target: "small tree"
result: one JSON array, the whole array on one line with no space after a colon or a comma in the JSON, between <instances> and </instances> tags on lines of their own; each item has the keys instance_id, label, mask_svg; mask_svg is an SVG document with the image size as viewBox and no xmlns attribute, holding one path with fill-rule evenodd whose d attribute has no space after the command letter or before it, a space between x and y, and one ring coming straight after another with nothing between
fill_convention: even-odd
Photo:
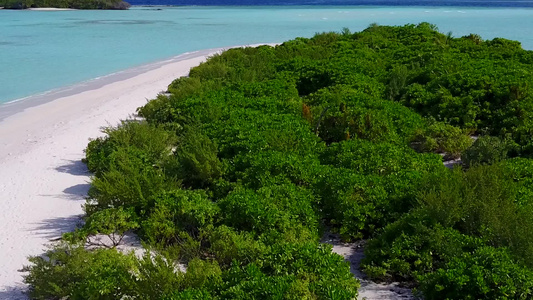
<instances>
[{"instance_id":1,"label":"small tree","mask_svg":"<svg viewBox=\"0 0 533 300\"><path fill-rule=\"evenodd\" d=\"M474 165L481 164L492 164L501 161L507 157L508 147L505 141L497 137L491 136L482 136L475 141L472 146L463 153L462 158L463 163L466 167L470 167Z\"/></svg>"},{"instance_id":2,"label":"small tree","mask_svg":"<svg viewBox=\"0 0 533 300\"><path fill-rule=\"evenodd\" d=\"M64 239L71 241L77 241L84 240L87 245L92 246L100 246L108 248L114 248L121 243L127 231L135 229L139 227L138 223L134 219L133 213L120 208L110 208L108 209L98 211L88 217L84 226L74 232L65 234ZM110 242L102 241L102 235L107 236Z\"/></svg>"}]
</instances>

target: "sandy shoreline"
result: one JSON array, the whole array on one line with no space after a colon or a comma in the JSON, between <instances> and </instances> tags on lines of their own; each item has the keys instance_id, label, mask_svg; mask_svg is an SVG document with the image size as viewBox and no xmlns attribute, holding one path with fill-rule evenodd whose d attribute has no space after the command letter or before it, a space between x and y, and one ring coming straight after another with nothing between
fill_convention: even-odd
<instances>
[{"instance_id":1,"label":"sandy shoreline","mask_svg":"<svg viewBox=\"0 0 533 300\"><path fill-rule=\"evenodd\" d=\"M126 118L147 101L166 89L169 83L176 78L187 75L190 69L220 49L213 49L190 54L157 64L139 74L132 74L107 84L92 86L85 90L71 95L67 95L34 107L29 107L0 121L0 217L0 256L0 299L26 299L22 292L25 288L22 282L22 274L18 271L27 261L27 256L41 254L50 240L59 237L61 233L70 230L77 224L82 213L81 205L89 187L89 175L84 164L80 162L89 139L102 135L99 129L107 124L115 125L122 119Z\"/></svg>"},{"instance_id":2,"label":"sandy shoreline","mask_svg":"<svg viewBox=\"0 0 533 300\"><path fill-rule=\"evenodd\" d=\"M65 8L58 8L44 7L42 8L27 8L27 10L40 11L70 11L75 10L77 9Z\"/></svg>"}]
</instances>

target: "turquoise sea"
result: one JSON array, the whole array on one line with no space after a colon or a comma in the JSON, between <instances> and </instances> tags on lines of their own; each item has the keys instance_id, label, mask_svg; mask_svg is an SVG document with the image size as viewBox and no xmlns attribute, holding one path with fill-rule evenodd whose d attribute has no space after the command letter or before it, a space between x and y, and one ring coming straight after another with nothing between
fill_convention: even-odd
<instances>
[{"instance_id":1,"label":"turquoise sea","mask_svg":"<svg viewBox=\"0 0 533 300\"><path fill-rule=\"evenodd\" d=\"M165 59L184 53L205 49L259 43L275 43L301 36L310 38L315 32L330 31L340 31L344 26L356 32L373 23L384 25L402 25L408 23L430 22L437 25L441 32L452 32L455 37L476 33L487 39L502 37L520 41L525 49L533 49L533 9L527 8L417 7L385 6L232 6L206 7L196 6L174 7L149 7L136 6L126 11L22 11L0 10L0 104L82 82L122 70Z\"/></svg>"}]
</instances>

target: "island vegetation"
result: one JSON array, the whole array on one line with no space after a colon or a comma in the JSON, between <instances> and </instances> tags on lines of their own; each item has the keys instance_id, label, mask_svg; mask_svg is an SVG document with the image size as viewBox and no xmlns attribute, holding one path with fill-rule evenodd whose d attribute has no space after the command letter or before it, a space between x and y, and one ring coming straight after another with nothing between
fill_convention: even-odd
<instances>
[{"instance_id":1,"label":"island vegetation","mask_svg":"<svg viewBox=\"0 0 533 300\"><path fill-rule=\"evenodd\" d=\"M336 232L346 241L368 239L362 269L374 280L404 282L425 299L529 299L533 298L533 53L522 49L518 42L497 38L486 41L474 34L457 38L439 32L429 23L394 27L373 25L361 32L320 33L311 38L297 38L275 47L266 46L227 50L191 70L189 77L176 79L168 88L169 94L159 96L137 110L143 120L130 120L105 130L106 136L89 142L85 162L94 175L86 206L85 226L63 236L63 241L46 253L46 257L32 257L25 280L31 287L31 296L36 299L296 299L355 299L359 285L341 256L331 252L331 246L319 242L325 232ZM115 250L125 232L135 231L148 249L142 258ZM88 247L96 234L109 235L113 242L105 247ZM443 165L443 159L462 157L462 164L449 169Z\"/></svg>"},{"instance_id":2,"label":"island vegetation","mask_svg":"<svg viewBox=\"0 0 533 300\"><path fill-rule=\"evenodd\" d=\"M18 9L41 8L82 9L96 9L119 10L123 10L127 9L132 5L122 0L0 0L0 7L7 9Z\"/></svg>"}]
</instances>

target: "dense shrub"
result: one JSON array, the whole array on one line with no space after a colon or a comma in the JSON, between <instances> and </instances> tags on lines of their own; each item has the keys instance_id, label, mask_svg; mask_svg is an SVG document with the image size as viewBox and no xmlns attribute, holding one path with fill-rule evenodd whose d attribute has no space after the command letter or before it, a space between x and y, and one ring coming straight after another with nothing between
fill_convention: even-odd
<instances>
[{"instance_id":1,"label":"dense shrub","mask_svg":"<svg viewBox=\"0 0 533 300\"><path fill-rule=\"evenodd\" d=\"M510 256L505 249L498 249L491 247L482 247L473 252L465 252L461 255L453 258L442 268L421 277L420 289L427 300L438 299L530 299L533 295L533 272L517 264Z\"/></svg>"},{"instance_id":2,"label":"dense shrub","mask_svg":"<svg viewBox=\"0 0 533 300\"><path fill-rule=\"evenodd\" d=\"M93 178L91 187L89 191L89 196L85 208L86 212L90 214L101 209L114 208L122 206L125 208L133 208L137 214L141 215L151 207L153 206L153 197L162 190L166 190L174 188L178 186L178 182L172 177L166 176L163 169L155 167L143 152L133 147L124 147L117 150L113 153L114 161L107 172Z\"/></svg>"},{"instance_id":3,"label":"dense shrub","mask_svg":"<svg viewBox=\"0 0 533 300\"><path fill-rule=\"evenodd\" d=\"M62 238L75 243L81 241L85 244L89 244L89 246L114 247L118 246L122 241L125 235L128 231L132 231L140 227L136 220L136 215L131 211L126 211L121 207L117 208L110 208L98 211L92 214L86 218L85 223L82 228L77 229L71 233L65 233ZM105 235L108 239L107 241L103 241L96 235Z\"/></svg>"},{"instance_id":4,"label":"dense shrub","mask_svg":"<svg viewBox=\"0 0 533 300\"><path fill-rule=\"evenodd\" d=\"M62 298L77 299L119 299L133 293L135 280L131 272L135 263L134 255L123 255L115 250L102 249L93 251L86 251L83 247L63 245L53 250L47 251L46 258L40 257L29 258L32 265L25 269L31 272L25 277L25 281L31 285L30 294L33 299L58 299Z\"/></svg>"},{"instance_id":5,"label":"dense shrub","mask_svg":"<svg viewBox=\"0 0 533 300\"><path fill-rule=\"evenodd\" d=\"M473 167L466 172L456 171L449 176L440 176L434 179L431 184L434 188L422 193L419 198L423 206L431 217L446 226L454 227L466 234L482 237L491 245L509 247L512 253L530 265L533 251L532 243L528 241L533 237L529 232L533 232L532 214L525 209L521 208L517 201L517 186L508 176L504 168L498 165Z\"/></svg>"},{"instance_id":6,"label":"dense shrub","mask_svg":"<svg viewBox=\"0 0 533 300\"><path fill-rule=\"evenodd\" d=\"M384 232L377 237L369 241L365 251L365 257L363 261L363 270L371 277L378 280L385 280L414 281L421 275L443 267L448 260L465 252L472 251L483 244L482 240L465 235L449 227L444 227L423 213L419 211L408 214L397 221L385 227Z\"/></svg>"},{"instance_id":7,"label":"dense shrub","mask_svg":"<svg viewBox=\"0 0 533 300\"><path fill-rule=\"evenodd\" d=\"M512 263L519 267L520 263L530 267L532 250L530 233L533 229L532 214L521 207L516 201L516 185L500 165L474 167L465 172L458 168L451 172L444 172L429 180L418 196L421 206L416 210L411 212L398 221L386 227L381 235L370 241L366 250L365 269L371 276L381 279L418 280L419 276L441 269L445 270L455 257L467 254L485 245L496 247L507 247L517 263ZM423 289L425 294L438 295L437 291L449 288L443 282L441 287L426 285ZM463 275L466 279L457 280L475 280L472 276ZM441 270L438 276L444 276L443 272L454 275ZM503 268L500 272L504 273L510 270ZM490 272L491 266L482 272ZM489 293L495 285L485 291ZM466 289L471 285L464 282ZM460 265L464 262L454 262Z\"/></svg>"},{"instance_id":8,"label":"dense shrub","mask_svg":"<svg viewBox=\"0 0 533 300\"><path fill-rule=\"evenodd\" d=\"M127 9L131 6L129 3L119 0L107 0L103 1L85 0L5 0L0 2L0 6L9 9L16 9L37 8L41 7L46 8L50 7L59 8L87 9Z\"/></svg>"},{"instance_id":9,"label":"dense shrub","mask_svg":"<svg viewBox=\"0 0 533 300\"><path fill-rule=\"evenodd\" d=\"M395 174L404 171L416 170L422 172L431 172L442 167L442 160L438 155L426 154L418 154L406 146L382 142L371 142L366 140L356 139L352 139L330 145L322 156L322 162L339 167L343 167L351 169L357 173L368 175L372 174L383 176Z\"/></svg>"},{"instance_id":10,"label":"dense shrub","mask_svg":"<svg viewBox=\"0 0 533 300\"><path fill-rule=\"evenodd\" d=\"M265 186L256 191L244 189L237 189L231 193L225 198L219 201L218 204L223 212L223 221L226 225L259 234L266 233L271 230L283 233L292 231L303 240L314 239L318 238L318 220L317 215L313 209L316 199L313 194L303 188L299 188L293 185L288 184L279 186Z\"/></svg>"},{"instance_id":11,"label":"dense shrub","mask_svg":"<svg viewBox=\"0 0 533 300\"><path fill-rule=\"evenodd\" d=\"M115 152L129 148L134 148L142 157L147 163L158 164L170 154L170 148L176 141L176 136L171 132L165 130L159 126L149 124L145 122L129 121L123 121L118 127L109 127L102 129L107 137L94 139L89 143L85 151L86 155L85 161L90 171L94 173L97 177L106 172L116 163L120 163L119 158L116 157Z\"/></svg>"},{"instance_id":12,"label":"dense shrub","mask_svg":"<svg viewBox=\"0 0 533 300\"><path fill-rule=\"evenodd\" d=\"M456 158L460 156L460 154L471 146L473 142L469 135L469 130L461 129L457 127L443 123L437 122L431 122L427 129L418 131L414 136L411 142L411 146L415 149L422 152L431 152L444 153L447 158Z\"/></svg>"},{"instance_id":13,"label":"dense shrub","mask_svg":"<svg viewBox=\"0 0 533 300\"><path fill-rule=\"evenodd\" d=\"M143 221L141 227L143 235L147 241L157 245L167 245L178 242L182 239L184 234L195 236L199 234L201 230L213 224L219 212L218 206L206 197L205 191L192 191L179 189L161 193L155 197L153 209L149 212L149 216Z\"/></svg>"},{"instance_id":14,"label":"dense shrub","mask_svg":"<svg viewBox=\"0 0 533 300\"><path fill-rule=\"evenodd\" d=\"M464 165L468 167L480 164L492 164L500 161L507 158L507 154L509 146L505 141L497 137L489 136L481 136L474 142L472 146L465 151L464 152L461 158Z\"/></svg>"},{"instance_id":15,"label":"dense shrub","mask_svg":"<svg viewBox=\"0 0 533 300\"><path fill-rule=\"evenodd\" d=\"M531 298L531 270L533 263L533 165L528 158L533 154L532 130L533 94L531 89L533 52L522 50L516 42L499 39L484 41L475 34L459 38L441 34L429 23L396 27L372 25L362 32L320 33L311 38L298 38L275 47L233 49L212 57L191 71L189 77L175 80L164 93L138 110L144 121L129 121L103 131L108 135L89 142L85 161L94 175L86 206L87 224L65 238L73 242L47 254L52 259L33 258L26 281L32 285L35 298L71 298L206 299L221 298L354 299L359 285L340 256L331 253L331 247L318 244L319 237L326 229L340 234L343 240L369 238L363 269L373 278L402 281L418 286L427 299L458 298ZM141 260L109 250L83 250L77 242L97 233L121 236L128 229L135 229L152 252ZM467 168L446 169L439 154L424 152L435 152L454 158L462 154ZM187 272L177 272L177 261L187 265ZM471 135L485 134L474 143Z\"/></svg>"},{"instance_id":16,"label":"dense shrub","mask_svg":"<svg viewBox=\"0 0 533 300\"><path fill-rule=\"evenodd\" d=\"M224 170L222 165L217 155L218 151L217 146L210 138L200 133L194 129L189 129L179 138L179 145L174 155L175 159L165 166L170 174L177 176L182 181L184 185L193 188L202 188L212 183L216 179L221 176Z\"/></svg>"},{"instance_id":17,"label":"dense shrub","mask_svg":"<svg viewBox=\"0 0 533 300\"><path fill-rule=\"evenodd\" d=\"M230 266L234 260L239 262L245 264L255 261L267 252L267 246L256 238L255 235L249 232L245 231L238 232L230 227L224 225L210 229L207 234L207 239L210 244L209 250L221 266Z\"/></svg>"}]
</instances>

